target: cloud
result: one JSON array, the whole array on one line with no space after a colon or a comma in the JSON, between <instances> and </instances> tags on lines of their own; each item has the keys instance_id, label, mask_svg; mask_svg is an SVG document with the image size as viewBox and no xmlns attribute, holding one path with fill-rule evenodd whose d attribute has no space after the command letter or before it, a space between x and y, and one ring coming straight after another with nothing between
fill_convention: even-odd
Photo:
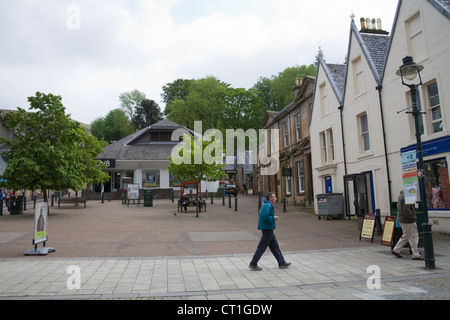
<instances>
[{"instance_id":1,"label":"cloud","mask_svg":"<svg viewBox=\"0 0 450 320\"><path fill-rule=\"evenodd\" d=\"M351 13L353 9L358 18L362 15L383 19L385 29L389 29L395 12L396 0L381 0L373 3L351 0L342 1L268 0L104 0L16 0L12 1L0 0L0 108L29 107L25 99L38 91L61 95L68 112L76 120L89 123L97 117L104 116L112 109L119 107L118 97L121 93L137 89L144 92L148 98L160 103L161 87L179 78L196 78L213 75L235 87L250 87L262 76L268 77L296 64L311 64L320 45L328 62L343 62L346 54ZM67 11L70 6L79 7L79 29L68 28L68 23L75 11Z\"/></svg>"}]
</instances>

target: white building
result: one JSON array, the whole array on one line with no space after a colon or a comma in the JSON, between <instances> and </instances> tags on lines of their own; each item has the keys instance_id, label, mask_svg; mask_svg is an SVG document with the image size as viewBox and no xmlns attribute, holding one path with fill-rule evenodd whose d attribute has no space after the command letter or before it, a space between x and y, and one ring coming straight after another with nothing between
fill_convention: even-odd
<instances>
[{"instance_id":1,"label":"white building","mask_svg":"<svg viewBox=\"0 0 450 320\"><path fill-rule=\"evenodd\" d=\"M424 66L422 74L423 85L419 89L419 99L422 110L424 157L430 221L434 223L434 230L450 232L450 183L448 169L450 158L450 111L448 107L450 96L450 2L443 0L399 0L391 35L381 31L381 21L361 18L361 31L357 30L355 22L351 23L346 65L340 66L325 63L323 56L319 53L317 79L310 127L315 194L326 193L343 193L347 217L380 209L383 216L392 214L391 203L396 201L403 184L402 175L401 152L416 150L415 129L411 115L401 111L412 105L409 90L396 74L405 56L412 56L416 62Z\"/></svg>"},{"instance_id":2,"label":"white building","mask_svg":"<svg viewBox=\"0 0 450 320\"><path fill-rule=\"evenodd\" d=\"M392 185L392 195L396 198L402 187L401 162L401 152L416 150L416 143L415 128L412 115L405 113L410 110L397 113L412 105L409 88L402 85L401 78L395 73L402 64L402 59L406 56L412 56L415 62L422 65L424 69L421 73L423 85L419 87L419 99L422 112L423 134L422 138L424 155L426 188L429 213L429 221L434 224L433 230L450 232L450 188L448 168L450 161L450 31L450 1L436 0L409 0L400 1L394 23L392 34L392 40L383 79L383 103L385 110L385 115L387 146ZM419 83L419 77L414 82Z\"/></svg>"}]
</instances>

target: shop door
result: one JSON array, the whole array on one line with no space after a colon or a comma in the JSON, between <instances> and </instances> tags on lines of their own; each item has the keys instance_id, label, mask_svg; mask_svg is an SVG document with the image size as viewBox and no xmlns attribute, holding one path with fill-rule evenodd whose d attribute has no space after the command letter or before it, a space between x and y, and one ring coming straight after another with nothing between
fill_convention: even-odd
<instances>
[{"instance_id":1,"label":"shop door","mask_svg":"<svg viewBox=\"0 0 450 320\"><path fill-rule=\"evenodd\" d=\"M347 216L363 216L364 214L369 212L369 200L368 202L369 194L367 188L366 174L356 174L344 177L345 190L346 204L346 210Z\"/></svg>"}]
</instances>

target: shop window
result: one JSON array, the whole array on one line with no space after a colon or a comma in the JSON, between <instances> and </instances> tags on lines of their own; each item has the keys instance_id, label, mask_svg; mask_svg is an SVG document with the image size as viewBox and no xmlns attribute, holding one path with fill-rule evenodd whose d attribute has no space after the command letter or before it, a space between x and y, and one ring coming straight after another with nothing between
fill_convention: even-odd
<instances>
[{"instance_id":1,"label":"shop window","mask_svg":"<svg viewBox=\"0 0 450 320\"><path fill-rule=\"evenodd\" d=\"M425 169L425 181L427 197L428 207L432 209L450 209L450 191L449 174L447 162L445 159L440 159L438 160L427 161L424 163Z\"/></svg>"}]
</instances>

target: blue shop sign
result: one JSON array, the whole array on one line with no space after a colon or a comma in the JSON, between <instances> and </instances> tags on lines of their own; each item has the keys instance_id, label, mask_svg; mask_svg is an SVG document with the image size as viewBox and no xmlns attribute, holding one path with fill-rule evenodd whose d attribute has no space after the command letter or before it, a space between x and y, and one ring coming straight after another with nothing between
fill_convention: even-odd
<instances>
[{"instance_id":1,"label":"blue shop sign","mask_svg":"<svg viewBox=\"0 0 450 320\"><path fill-rule=\"evenodd\" d=\"M423 155L424 157L447 152L450 152L450 136L446 136L444 137L428 141L422 142ZM417 144L410 146L401 149L401 153L404 153L409 151L413 151L417 149Z\"/></svg>"}]
</instances>

